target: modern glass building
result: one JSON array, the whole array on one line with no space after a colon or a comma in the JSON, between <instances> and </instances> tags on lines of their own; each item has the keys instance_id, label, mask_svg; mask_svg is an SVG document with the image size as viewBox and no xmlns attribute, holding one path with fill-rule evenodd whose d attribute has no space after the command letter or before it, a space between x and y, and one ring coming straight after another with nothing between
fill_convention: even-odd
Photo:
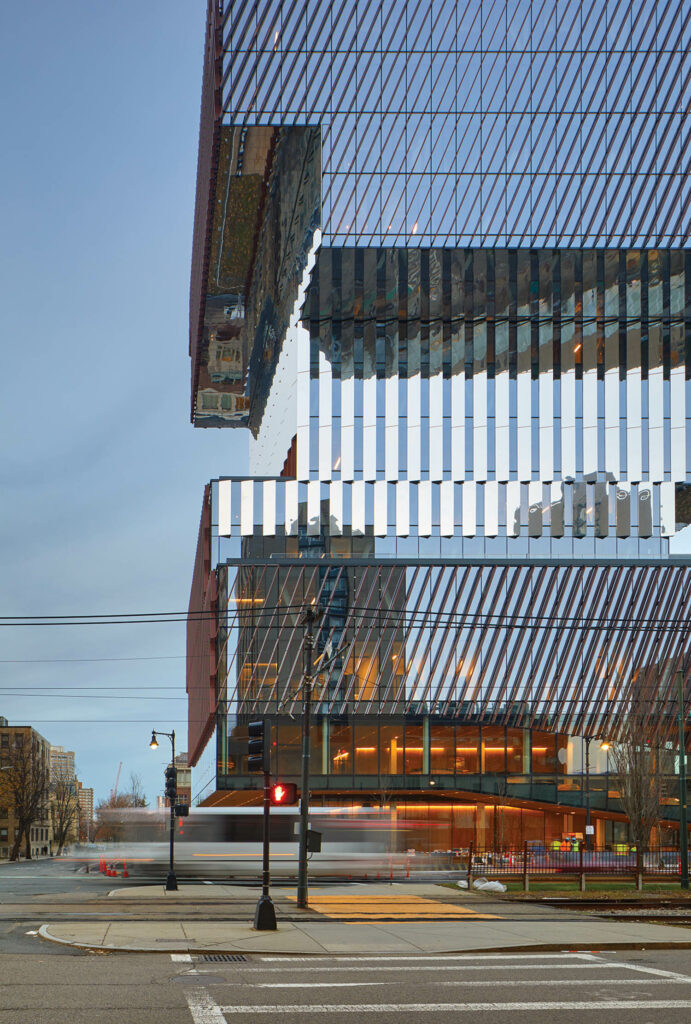
<instances>
[{"instance_id":1,"label":"modern glass building","mask_svg":"<svg viewBox=\"0 0 691 1024\"><path fill-rule=\"evenodd\" d=\"M262 715L276 723L275 772L298 777L302 609L313 600L324 609L316 644L340 654L316 686L312 746L315 801L394 804L400 814L424 823L415 843L436 848L582 833L585 803L591 803L601 842L624 829L617 788L599 743L616 737L635 706L651 748L672 751L679 672L689 700L690 563L676 534L690 522L691 278L688 166L689 12L681 2L585 4L577 0L526 3L238 2L212 0L208 12L191 294L192 419L195 425L249 430L251 476L218 478L205 491L190 610L188 678L191 763L213 754L205 800L246 803L260 796L244 762L247 720Z\"/></svg>"}]
</instances>

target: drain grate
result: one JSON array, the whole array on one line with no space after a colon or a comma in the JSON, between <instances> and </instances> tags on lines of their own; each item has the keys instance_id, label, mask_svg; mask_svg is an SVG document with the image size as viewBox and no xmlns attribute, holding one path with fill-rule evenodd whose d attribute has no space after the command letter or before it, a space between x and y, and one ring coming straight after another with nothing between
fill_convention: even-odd
<instances>
[{"instance_id":1,"label":"drain grate","mask_svg":"<svg viewBox=\"0 0 691 1024\"><path fill-rule=\"evenodd\" d=\"M200 958L204 962L247 962L247 957L243 954L205 954Z\"/></svg>"}]
</instances>

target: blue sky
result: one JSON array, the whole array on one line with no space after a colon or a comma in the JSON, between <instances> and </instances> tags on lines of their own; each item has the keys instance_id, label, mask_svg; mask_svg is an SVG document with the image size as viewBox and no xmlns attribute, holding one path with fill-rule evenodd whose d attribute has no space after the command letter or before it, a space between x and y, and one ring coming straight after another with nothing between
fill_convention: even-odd
<instances>
[{"instance_id":1,"label":"blue sky","mask_svg":"<svg viewBox=\"0 0 691 1024\"><path fill-rule=\"evenodd\" d=\"M2 559L0 614L17 616L142 611L178 611L187 607L203 486L213 475L243 471L246 454L246 437L235 431L193 430L189 420L188 296L205 14L205 0L120 0L116 3L40 0L5 8L0 46L4 129L0 166L2 394L1 529ZM100 797L108 794L122 760L122 787L132 771L141 774L151 803L162 785L165 749L148 750L151 726L178 732L178 749L186 749L185 625L2 628L0 711L12 723L33 724L49 741L75 750L79 776Z\"/></svg>"}]
</instances>

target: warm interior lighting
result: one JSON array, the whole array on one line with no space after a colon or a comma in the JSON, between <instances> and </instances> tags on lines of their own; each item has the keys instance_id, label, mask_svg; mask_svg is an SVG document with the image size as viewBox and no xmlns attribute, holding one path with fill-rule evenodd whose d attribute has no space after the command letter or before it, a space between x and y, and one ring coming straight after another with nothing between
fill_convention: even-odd
<instances>
[{"instance_id":1,"label":"warm interior lighting","mask_svg":"<svg viewBox=\"0 0 691 1024\"><path fill-rule=\"evenodd\" d=\"M456 747L456 752L469 753L473 753L477 754L477 745L472 747Z\"/></svg>"},{"instance_id":2,"label":"warm interior lighting","mask_svg":"<svg viewBox=\"0 0 691 1024\"><path fill-rule=\"evenodd\" d=\"M548 749L546 746L544 747L533 747L531 748L534 753L546 753Z\"/></svg>"},{"instance_id":3,"label":"warm interior lighting","mask_svg":"<svg viewBox=\"0 0 691 1024\"><path fill-rule=\"evenodd\" d=\"M371 753L376 752L377 747L376 749L375 745L370 747L355 747L355 753Z\"/></svg>"},{"instance_id":4,"label":"warm interior lighting","mask_svg":"<svg viewBox=\"0 0 691 1024\"><path fill-rule=\"evenodd\" d=\"M249 604L253 605L258 604L264 604L264 598L229 598L229 603L244 604Z\"/></svg>"}]
</instances>

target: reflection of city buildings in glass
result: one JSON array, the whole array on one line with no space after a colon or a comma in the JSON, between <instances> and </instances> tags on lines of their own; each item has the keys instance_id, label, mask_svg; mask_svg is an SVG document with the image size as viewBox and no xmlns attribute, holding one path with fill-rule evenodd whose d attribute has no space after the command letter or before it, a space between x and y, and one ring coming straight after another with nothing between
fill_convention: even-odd
<instances>
[{"instance_id":1,"label":"reflection of city buildings in glass","mask_svg":"<svg viewBox=\"0 0 691 1024\"><path fill-rule=\"evenodd\" d=\"M688 674L688 566L670 563L670 539L689 522L687 376L691 282L682 142L682 82L689 62L683 6L607 4L597 27L586 4L469 5L443 0L431 5L371 3L351 14L325 2L265 5L260 19L251 3L210 4L190 312L194 423L249 426L251 478L213 480L207 493L191 609L216 601L215 663L203 679L190 661L190 752L199 758L218 704L217 786L232 791L254 786L241 764L247 718L267 714L277 721L276 771L297 775L295 714L302 670L301 610L313 599L325 609L316 646L342 652L315 690L313 769L323 800L428 788L429 780L465 799L477 791L582 808L583 737L614 737L632 701L647 693L646 726L651 743L669 742L675 725L666 698L679 670ZM545 829L562 818L541 808Z\"/></svg>"}]
</instances>

